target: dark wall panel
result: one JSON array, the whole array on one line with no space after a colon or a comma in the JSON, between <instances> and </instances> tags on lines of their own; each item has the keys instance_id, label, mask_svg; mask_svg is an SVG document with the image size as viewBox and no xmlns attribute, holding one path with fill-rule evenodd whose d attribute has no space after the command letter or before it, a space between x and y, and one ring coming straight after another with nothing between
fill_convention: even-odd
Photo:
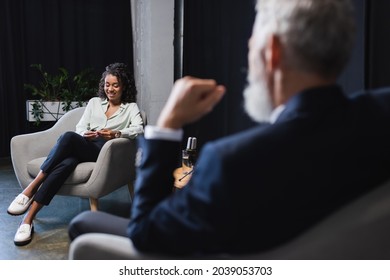
<instances>
[{"instance_id":1,"label":"dark wall panel","mask_svg":"<svg viewBox=\"0 0 390 280\"><path fill-rule=\"evenodd\" d=\"M369 8L368 19L369 23L367 28L368 36L367 40L368 58L368 87L379 87L390 86L390 29L389 31L390 23L390 18L389 14L390 10L390 1L386 0L371 0L369 3Z\"/></svg>"},{"instance_id":2,"label":"dark wall panel","mask_svg":"<svg viewBox=\"0 0 390 280\"><path fill-rule=\"evenodd\" d=\"M248 41L251 34L254 17L254 0L241 1L231 0L184 0L184 62L183 69L184 75L190 75L205 78L212 78L226 86L227 92L224 98L214 111L198 122L187 127L185 131L188 136L198 137L200 145L208 141L243 129L253 124L244 112L242 92L246 82Z\"/></svg>"},{"instance_id":3,"label":"dark wall panel","mask_svg":"<svg viewBox=\"0 0 390 280\"><path fill-rule=\"evenodd\" d=\"M2 0L2 9L0 9L0 63L0 120L2 124L0 140L0 157L5 157L9 155L9 143L12 136L31 131L32 125L26 122L25 101L33 96L22 89L24 83L36 83L40 77L29 65L39 63L49 72L55 72L60 67L66 67L72 75L86 68L93 68L98 76L107 64L114 62L126 62L131 69L133 64L131 13L129 0L18 0Z\"/></svg>"}]
</instances>

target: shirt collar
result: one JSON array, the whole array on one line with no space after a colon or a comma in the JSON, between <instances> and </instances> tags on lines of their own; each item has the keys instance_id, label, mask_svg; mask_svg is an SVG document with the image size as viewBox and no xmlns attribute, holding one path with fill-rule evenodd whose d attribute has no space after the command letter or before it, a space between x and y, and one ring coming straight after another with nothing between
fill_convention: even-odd
<instances>
[{"instance_id":1,"label":"shirt collar","mask_svg":"<svg viewBox=\"0 0 390 280\"><path fill-rule=\"evenodd\" d=\"M103 109L104 113L107 109L109 104L108 99L105 99L101 101L101 105ZM119 114L126 108L126 104L122 103L121 102L119 110L112 116L111 117L111 118Z\"/></svg>"},{"instance_id":2,"label":"shirt collar","mask_svg":"<svg viewBox=\"0 0 390 280\"><path fill-rule=\"evenodd\" d=\"M285 107L285 106L286 105L282 104L278 106L272 111L272 112L270 116L270 122L271 124L275 123L278 118L283 111L284 111Z\"/></svg>"},{"instance_id":3,"label":"shirt collar","mask_svg":"<svg viewBox=\"0 0 390 280\"><path fill-rule=\"evenodd\" d=\"M109 103L107 98L103 100L102 99L101 104L103 106L108 106L108 102ZM126 107L124 103L121 103L120 106L121 109L124 109Z\"/></svg>"},{"instance_id":4,"label":"shirt collar","mask_svg":"<svg viewBox=\"0 0 390 280\"><path fill-rule=\"evenodd\" d=\"M106 107L108 106L108 100L106 99L102 100L101 101L101 106Z\"/></svg>"}]
</instances>

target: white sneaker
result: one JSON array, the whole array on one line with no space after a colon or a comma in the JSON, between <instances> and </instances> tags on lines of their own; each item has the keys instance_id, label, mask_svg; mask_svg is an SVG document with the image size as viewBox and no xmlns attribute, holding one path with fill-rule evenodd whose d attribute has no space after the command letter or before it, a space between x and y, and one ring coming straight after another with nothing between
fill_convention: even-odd
<instances>
[{"instance_id":1,"label":"white sneaker","mask_svg":"<svg viewBox=\"0 0 390 280\"><path fill-rule=\"evenodd\" d=\"M20 193L12 202L8 208L7 212L12 215L20 215L25 213L31 204L33 200L33 198L34 197L30 198L22 193Z\"/></svg>"},{"instance_id":2,"label":"white sneaker","mask_svg":"<svg viewBox=\"0 0 390 280\"><path fill-rule=\"evenodd\" d=\"M33 222L30 226L30 224L21 224L18 229L15 235L14 240L14 244L18 246L21 246L26 245L31 242L34 229Z\"/></svg>"}]
</instances>

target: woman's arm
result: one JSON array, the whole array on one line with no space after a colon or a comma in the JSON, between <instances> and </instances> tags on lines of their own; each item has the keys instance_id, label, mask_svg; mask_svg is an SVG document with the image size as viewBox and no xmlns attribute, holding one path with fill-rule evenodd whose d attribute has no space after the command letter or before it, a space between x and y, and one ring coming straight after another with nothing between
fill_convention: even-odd
<instances>
[{"instance_id":1,"label":"woman's arm","mask_svg":"<svg viewBox=\"0 0 390 280\"><path fill-rule=\"evenodd\" d=\"M94 98L90 99L82 116L76 126L76 133L77 133L83 136L85 132L86 132L92 129L90 126L90 121L93 109L93 99Z\"/></svg>"},{"instance_id":2,"label":"woman's arm","mask_svg":"<svg viewBox=\"0 0 390 280\"><path fill-rule=\"evenodd\" d=\"M125 110L128 115L125 119L127 120L117 129L115 129L121 133L120 137L124 137L133 139L137 136L144 133L144 125L138 105L135 103L130 103L126 109Z\"/></svg>"}]
</instances>

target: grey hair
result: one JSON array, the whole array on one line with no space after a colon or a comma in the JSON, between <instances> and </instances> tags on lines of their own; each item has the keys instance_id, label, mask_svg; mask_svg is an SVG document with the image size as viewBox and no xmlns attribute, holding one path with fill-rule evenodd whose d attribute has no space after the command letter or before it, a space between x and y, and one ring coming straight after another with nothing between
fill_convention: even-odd
<instances>
[{"instance_id":1,"label":"grey hair","mask_svg":"<svg viewBox=\"0 0 390 280\"><path fill-rule=\"evenodd\" d=\"M336 78L343 70L350 57L355 38L355 22L353 5L350 0L257 0L258 24L262 24L258 28L267 28L269 32L278 36L283 44L284 48L285 58L287 65L294 67L307 72L313 72L322 76L330 78Z\"/></svg>"}]
</instances>

